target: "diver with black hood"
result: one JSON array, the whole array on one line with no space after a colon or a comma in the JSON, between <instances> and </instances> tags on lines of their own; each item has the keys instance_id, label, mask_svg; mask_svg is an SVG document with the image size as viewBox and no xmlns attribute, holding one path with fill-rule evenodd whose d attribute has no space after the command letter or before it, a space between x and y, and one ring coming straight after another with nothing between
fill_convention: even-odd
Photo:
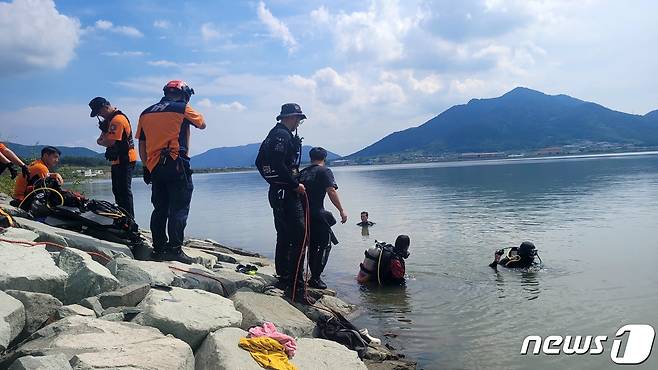
<instances>
[{"instance_id":1,"label":"diver with black hood","mask_svg":"<svg viewBox=\"0 0 658 370\"><path fill-rule=\"evenodd\" d=\"M533 266L535 263L535 257L538 257L541 262L541 258L537 254L536 246L531 242L525 241L518 247L513 247L499 250L495 252L494 261L488 265L496 270L498 265L509 268L527 268Z\"/></svg>"},{"instance_id":2,"label":"diver with black hood","mask_svg":"<svg viewBox=\"0 0 658 370\"><path fill-rule=\"evenodd\" d=\"M381 286L388 285L403 285L405 281L406 266L405 261L409 256L410 237L406 235L399 235L396 239L394 245L383 242L376 242L374 246L365 251L365 257L363 263L360 264L360 270L357 276L357 281L362 284L375 282Z\"/></svg>"}]
</instances>

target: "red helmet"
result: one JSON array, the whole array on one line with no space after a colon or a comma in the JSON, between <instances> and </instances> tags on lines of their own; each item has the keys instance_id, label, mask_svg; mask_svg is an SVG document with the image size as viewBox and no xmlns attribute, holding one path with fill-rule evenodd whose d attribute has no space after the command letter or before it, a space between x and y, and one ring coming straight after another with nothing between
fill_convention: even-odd
<instances>
[{"instance_id":1,"label":"red helmet","mask_svg":"<svg viewBox=\"0 0 658 370\"><path fill-rule=\"evenodd\" d=\"M178 80L172 80L167 83L162 90L166 93L171 91L181 92L184 96L187 103L190 99L191 95L194 95L194 90L187 85L184 81Z\"/></svg>"}]
</instances>

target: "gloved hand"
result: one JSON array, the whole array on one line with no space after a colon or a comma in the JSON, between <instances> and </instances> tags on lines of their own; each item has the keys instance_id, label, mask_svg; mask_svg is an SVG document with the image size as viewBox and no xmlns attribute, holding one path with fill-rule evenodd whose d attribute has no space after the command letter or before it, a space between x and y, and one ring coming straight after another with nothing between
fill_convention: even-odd
<instances>
[{"instance_id":1,"label":"gloved hand","mask_svg":"<svg viewBox=\"0 0 658 370\"><path fill-rule=\"evenodd\" d=\"M12 163L9 163L8 165L7 163L7 167L10 172L11 176L11 179L15 179L17 177L18 173L17 169L14 167Z\"/></svg>"},{"instance_id":2,"label":"gloved hand","mask_svg":"<svg viewBox=\"0 0 658 370\"><path fill-rule=\"evenodd\" d=\"M20 166L22 174L26 179L29 178L30 174L28 166L24 164L25 165Z\"/></svg>"},{"instance_id":3,"label":"gloved hand","mask_svg":"<svg viewBox=\"0 0 658 370\"><path fill-rule=\"evenodd\" d=\"M145 168L143 170L143 179L146 184L151 184L151 174L149 170Z\"/></svg>"},{"instance_id":4,"label":"gloved hand","mask_svg":"<svg viewBox=\"0 0 658 370\"><path fill-rule=\"evenodd\" d=\"M99 122L98 124L99 128L103 133L107 133L109 128L109 122L105 121L107 120L103 120L101 121L99 117Z\"/></svg>"}]
</instances>

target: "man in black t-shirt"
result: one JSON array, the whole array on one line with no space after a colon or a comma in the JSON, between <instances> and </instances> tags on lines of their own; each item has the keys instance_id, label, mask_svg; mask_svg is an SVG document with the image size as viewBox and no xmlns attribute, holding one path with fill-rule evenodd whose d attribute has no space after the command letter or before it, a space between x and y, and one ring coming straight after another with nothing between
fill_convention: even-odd
<instances>
[{"instance_id":1,"label":"man in black t-shirt","mask_svg":"<svg viewBox=\"0 0 658 370\"><path fill-rule=\"evenodd\" d=\"M308 286L321 289L326 289L326 285L321 279L321 275L327 262L332 243L337 245L338 241L331 230L336 221L331 212L324 209L324 203L325 195L329 195L331 201L340 213L341 223L346 223L347 215L342 206L337 191L338 187L331 170L325 166L327 151L319 146L311 149L309 154L312 162L310 166L300 172L300 182L305 186L309 201L309 211L311 219L309 253L309 265L312 277Z\"/></svg>"}]
</instances>

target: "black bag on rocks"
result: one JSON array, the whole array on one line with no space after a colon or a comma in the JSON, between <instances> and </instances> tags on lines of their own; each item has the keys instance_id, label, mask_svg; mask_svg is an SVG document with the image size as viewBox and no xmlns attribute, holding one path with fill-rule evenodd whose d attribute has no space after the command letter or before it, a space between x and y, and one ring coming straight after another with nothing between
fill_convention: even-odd
<instances>
[{"instance_id":1,"label":"black bag on rocks","mask_svg":"<svg viewBox=\"0 0 658 370\"><path fill-rule=\"evenodd\" d=\"M350 349L356 351L360 359L362 359L369 345L359 332L358 329L339 313L333 312L335 316L331 317L322 316L317 323L318 335L319 338L330 340L344 345Z\"/></svg>"}]
</instances>

